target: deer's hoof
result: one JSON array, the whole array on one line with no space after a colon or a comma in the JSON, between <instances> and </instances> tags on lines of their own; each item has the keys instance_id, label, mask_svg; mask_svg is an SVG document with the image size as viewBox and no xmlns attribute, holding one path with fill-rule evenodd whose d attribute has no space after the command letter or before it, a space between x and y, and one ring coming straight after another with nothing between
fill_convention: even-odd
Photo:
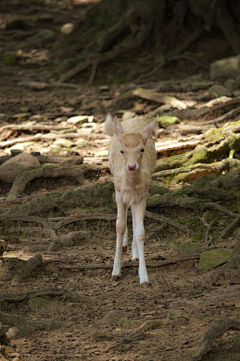
<instances>
[{"instance_id":1,"label":"deer's hoof","mask_svg":"<svg viewBox=\"0 0 240 361\"><path fill-rule=\"evenodd\" d=\"M123 246L122 249L122 253L125 254L126 254L127 250L127 246Z\"/></svg>"},{"instance_id":2,"label":"deer's hoof","mask_svg":"<svg viewBox=\"0 0 240 361\"><path fill-rule=\"evenodd\" d=\"M149 283L148 282L144 282L139 285L143 288L148 288L149 287Z\"/></svg>"},{"instance_id":3,"label":"deer's hoof","mask_svg":"<svg viewBox=\"0 0 240 361\"><path fill-rule=\"evenodd\" d=\"M118 276L112 276L112 281L119 281L120 277Z\"/></svg>"}]
</instances>

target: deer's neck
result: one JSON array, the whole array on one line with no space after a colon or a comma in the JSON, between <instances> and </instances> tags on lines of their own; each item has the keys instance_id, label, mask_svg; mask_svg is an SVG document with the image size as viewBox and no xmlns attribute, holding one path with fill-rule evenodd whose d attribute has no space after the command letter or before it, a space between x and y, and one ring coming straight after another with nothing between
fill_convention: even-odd
<instances>
[{"instance_id":1,"label":"deer's neck","mask_svg":"<svg viewBox=\"0 0 240 361\"><path fill-rule=\"evenodd\" d=\"M141 185L142 181L141 171L139 168L138 170L133 172L125 170L124 179L124 185L128 188L134 188L140 185Z\"/></svg>"}]
</instances>

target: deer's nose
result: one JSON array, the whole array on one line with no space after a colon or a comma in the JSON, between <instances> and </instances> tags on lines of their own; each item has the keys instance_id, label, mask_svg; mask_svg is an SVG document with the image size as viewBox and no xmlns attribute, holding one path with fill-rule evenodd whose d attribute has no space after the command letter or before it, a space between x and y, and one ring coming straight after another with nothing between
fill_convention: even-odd
<instances>
[{"instance_id":1,"label":"deer's nose","mask_svg":"<svg viewBox=\"0 0 240 361\"><path fill-rule=\"evenodd\" d=\"M128 163L127 167L129 171L132 171L136 170L136 163Z\"/></svg>"}]
</instances>

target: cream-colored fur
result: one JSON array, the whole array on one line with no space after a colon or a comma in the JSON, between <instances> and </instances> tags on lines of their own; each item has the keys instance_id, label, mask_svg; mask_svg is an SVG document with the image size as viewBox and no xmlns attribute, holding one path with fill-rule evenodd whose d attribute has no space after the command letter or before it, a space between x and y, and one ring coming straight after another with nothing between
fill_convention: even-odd
<instances>
[{"instance_id":1,"label":"cream-colored fur","mask_svg":"<svg viewBox=\"0 0 240 361\"><path fill-rule=\"evenodd\" d=\"M113 176L116 193L116 197L118 213L116 228L117 232L117 244L113 271L112 273L113 279L118 279L121 273L122 253L126 251L128 238L127 233L127 208L131 206L133 221L133 234L132 255L133 259L139 258L139 275L141 284L147 285L149 281L148 279L144 255L144 242L145 234L143 222L146 205L146 197L151 176L154 170L156 161L156 152L154 142L151 136L155 125L155 121L148 125L144 119L140 118L131 118L119 123L117 119L114 122L114 134L109 147L109 159L110 169ZM110 122L108 118L108 127Z\"/></svg>"}]
</instances>

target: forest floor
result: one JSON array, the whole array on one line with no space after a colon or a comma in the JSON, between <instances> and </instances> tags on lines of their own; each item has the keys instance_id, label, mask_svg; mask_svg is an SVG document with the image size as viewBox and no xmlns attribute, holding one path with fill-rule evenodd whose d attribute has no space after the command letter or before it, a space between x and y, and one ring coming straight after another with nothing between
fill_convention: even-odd
<instances>
[{"instance_id":1,"label":"forest floor","mask_svg":"<svg viewBox=\"0 0 240 361\"><path fill-rule=\"evenodd\" d=\"M41 164L50 167L68 160L73 163L83 157L84 181L79 175L65 177L64 172L57 176L34 177L15 197L8 199L12 184L0 180L0 238L9 245L1 260L0 280L0 360L29 361L43 360L134 361L185 361L194 355L205 333L214 322L224 319L240 320L239 278L206 284L202 281L210 269L200 269L199 262L202 252L206 251L204 218L209 222L217 220L210 249L232 249L239 238L237 223L229 235L216 241L240 210L239 199L215 202L232 213L222 213L222 209L196 209L183 205L154 203L154 199L149 198L147 210L153 214L166 217L164 228L160 219L149 216L145 219L146 237L145 252L150 283L148 289L140 288L136 262L131 262L131 249L123 257L124 268L119 282L110 281L115 251L115 226L116 208L108 164L107 149L110 139L104 132L103 122L108 111L120 118L127 110L140 115L149 114L159 107L159 102L129 92L140 87L131 80L138 77L144 62L144 53L135 67L126 56L119 60L119 66L106 64L100 68L93 85L86 86L90 72L81 73L65 86L56 84L55 59L48 59L48 51L60 33L61 26L70 22L76 23L89 6L88 2L47 1L43 2L32 1L31 6L20 6L16 1L0 15L1 32L0 37L0 159L10 159L11 151L35 152ZM210 101L208 89L193 90L188 87L198 78L210 82L208 65L221 55L227 56L227 50L220 46L222 40L214 39L192 50L206 53L205 68L183 59L162 69L140 86L149 89L156 89L160 79L171 82L176 88L165 94L181 100L180 107L189 102L197 108ZM208 126L207 122L227 113L223 107L198 117L199 126L203 126L201 133L183 131L182 124L168 128L161 128L155 135L158 160L194 150ZM240 329L227 329L214 340L211 351L200 359L206 361L240 360ZM156 175L150 186L150 196L181 190L184 184L190 186L192 181L174 182L171 175L163 179ZM49 38L43 41L35 37L36 31L48 29ZM29 273L18 275L29 259L34 259L34 267L28 266ZM21 18L22 24L7 30L5 24ZM81 236L64 244L66 238L72 231ZM62 248L52 241L55 236L64 241ZM8 330L9 342L4 341L2 334L4 327ZM236 88L229 99L238 99L240 91ZM211 50L214 44L223 53L215 55ZM82 116L81 122L68 121L72 116ZM186 251L185 244L195 247L193 251ZM239 120L236 114L227 121ZM131 239L131 217L128 221ZM167 219L176 222L172 227ZM42 161L39 155L49 157ZM222 174L214 168L213 173ZM18 129L10 127L18 124Z\"/></svg>"}]
</instances>

